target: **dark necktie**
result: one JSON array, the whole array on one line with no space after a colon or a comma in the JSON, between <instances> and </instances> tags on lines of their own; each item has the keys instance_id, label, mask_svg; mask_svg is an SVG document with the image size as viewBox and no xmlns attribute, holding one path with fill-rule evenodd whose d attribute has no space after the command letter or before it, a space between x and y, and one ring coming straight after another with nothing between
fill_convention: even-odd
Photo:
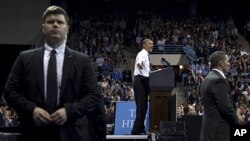
<instances>
[{"instance_id":1,"label":"dark necktie","mask_svg":"<svg viewBox=\"0 0 250 141\"><path fill-rule=\"evenodd\" d=\"M56 107L57 103L58 86L57 85L57 72L56 63L57 65L56 56L56 51L54 50L52 50L50 54L50 57L48 65L47 78L47 92L46 103L47 109L49 113L53 113Z\"/></svg>"},{"instance_id":2,"label":"dark necktie","mask_svg":"<svg viewBox=\"0 0 250 141\"><path fill-rule=\"evenodd\" d=\"M148 53L148 55L149 65L150 71L152 67L152 63L150 61L150 57Z\"/></svg>"}]
</instances>

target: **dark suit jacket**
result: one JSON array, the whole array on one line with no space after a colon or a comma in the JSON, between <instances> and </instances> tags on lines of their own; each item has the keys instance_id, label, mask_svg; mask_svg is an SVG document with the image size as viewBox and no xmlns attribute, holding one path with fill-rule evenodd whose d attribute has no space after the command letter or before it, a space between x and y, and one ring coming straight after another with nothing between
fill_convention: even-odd
<instances>
[{"instance_id":1,"label":"dark suit jacket","mask_svg":"<svg viewBox=\"0 0 250 141\"><path fill-rule=\"evenodd\" d=\"M67 122L63 125L52 129L58 129L58 135L61 139L61 141L92 141L95 137L95 130L93 124L89 119L93 117L93 111L99 108L103 108L100 89L97 82L97 78L90 60L87 56L66 47L63 66L62 79L60 90L60 103L58 108L65 107L67 115ZM8 104L17 111L22 129L22 135L26 141L48 140L52 138L45 135L43 132L49 131L50 128L43 128L37 127L32 118L33 111L36 106L46 109L44 98L44 70L43 65L44 47L21 52L15 62L5 86L4 96Z\"/></svg>"},{"instance_id":2,"label":"dark suit jacket","mask_svg":"<svg viewBox=\"0 0 250 141\"><path fill-rule=\"evenodd\" d=\"M236 124L237 118L235 110L233 106L232 99L230 91L230 86L227 80L223 78L220 73L214 70L210 72L209 73L201 85L201 97L202 103L204 106L204 112L201 131L201 136L200 141L229 141L230 135L230 126Z\"/></svg>"}]
</instances>

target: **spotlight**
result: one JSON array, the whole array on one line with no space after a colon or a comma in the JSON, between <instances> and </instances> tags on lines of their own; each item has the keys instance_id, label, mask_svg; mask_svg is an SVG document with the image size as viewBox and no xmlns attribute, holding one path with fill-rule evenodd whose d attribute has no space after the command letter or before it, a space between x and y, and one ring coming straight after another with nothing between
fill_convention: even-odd
<instances>
[{"instance_id":1,"label":"spotlight","mask_svg":"<svg viewBox=\"0 0 250 141\"><path fill-rule=\"evenodd\" d=\"M185 67L183 65L179 65L179 69L181 70Z\"/></svg>"}]
</instances>

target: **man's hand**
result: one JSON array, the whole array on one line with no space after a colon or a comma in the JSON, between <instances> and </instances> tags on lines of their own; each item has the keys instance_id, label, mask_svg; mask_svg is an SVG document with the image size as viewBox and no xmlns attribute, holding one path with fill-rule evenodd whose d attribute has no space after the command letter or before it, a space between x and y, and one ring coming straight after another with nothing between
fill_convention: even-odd
<instances>
[{"instance_id":1,"label":"man's hand","mask_svg":"<svg viewBox=\"0 0 250 141\"><path fill-rule=\"evenodd\" d=\"M143 69L143 60L140 65L140 63L137 64L140 69Z\"/></svg>"},{"instance_id":2,"label":"man's hand","mask_svg":"<svg viewBox=\"0 0 250 141\"><path fill-rule=\"evenodd\" d=\"M33 110L33 119L35 122L37 126L45 126L49 124L50 124L51 120L50 115L47 111L41 108L37 107Z\"/></svg>"},{"instance_id":3,"label":"man's hand","mask_svg":"<svg viewBox=\"0 0 250 141\"><path fill-rule=\"evenodd\" d=\"M53 123L55 123L57 125L63 125L67 120L67 116L65 108L61 108L59 109L53 113L52 114L50 117Z\"/></svg>"}]
</instances>

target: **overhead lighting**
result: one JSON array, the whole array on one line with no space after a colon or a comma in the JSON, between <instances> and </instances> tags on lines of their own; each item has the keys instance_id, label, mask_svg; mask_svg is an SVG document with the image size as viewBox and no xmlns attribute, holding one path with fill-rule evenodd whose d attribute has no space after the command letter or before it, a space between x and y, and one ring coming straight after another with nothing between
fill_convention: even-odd
<instances>
[{"instance_id":1,"label":"overhead lighting","mask_svg":"<svg viewBox=\"0 0 250 141\"><path fill-rule=\"evenodd\" d=\"M185 67L183 65L179 65L179 69L181 70Z\"/></svg>"}]
</instances>

